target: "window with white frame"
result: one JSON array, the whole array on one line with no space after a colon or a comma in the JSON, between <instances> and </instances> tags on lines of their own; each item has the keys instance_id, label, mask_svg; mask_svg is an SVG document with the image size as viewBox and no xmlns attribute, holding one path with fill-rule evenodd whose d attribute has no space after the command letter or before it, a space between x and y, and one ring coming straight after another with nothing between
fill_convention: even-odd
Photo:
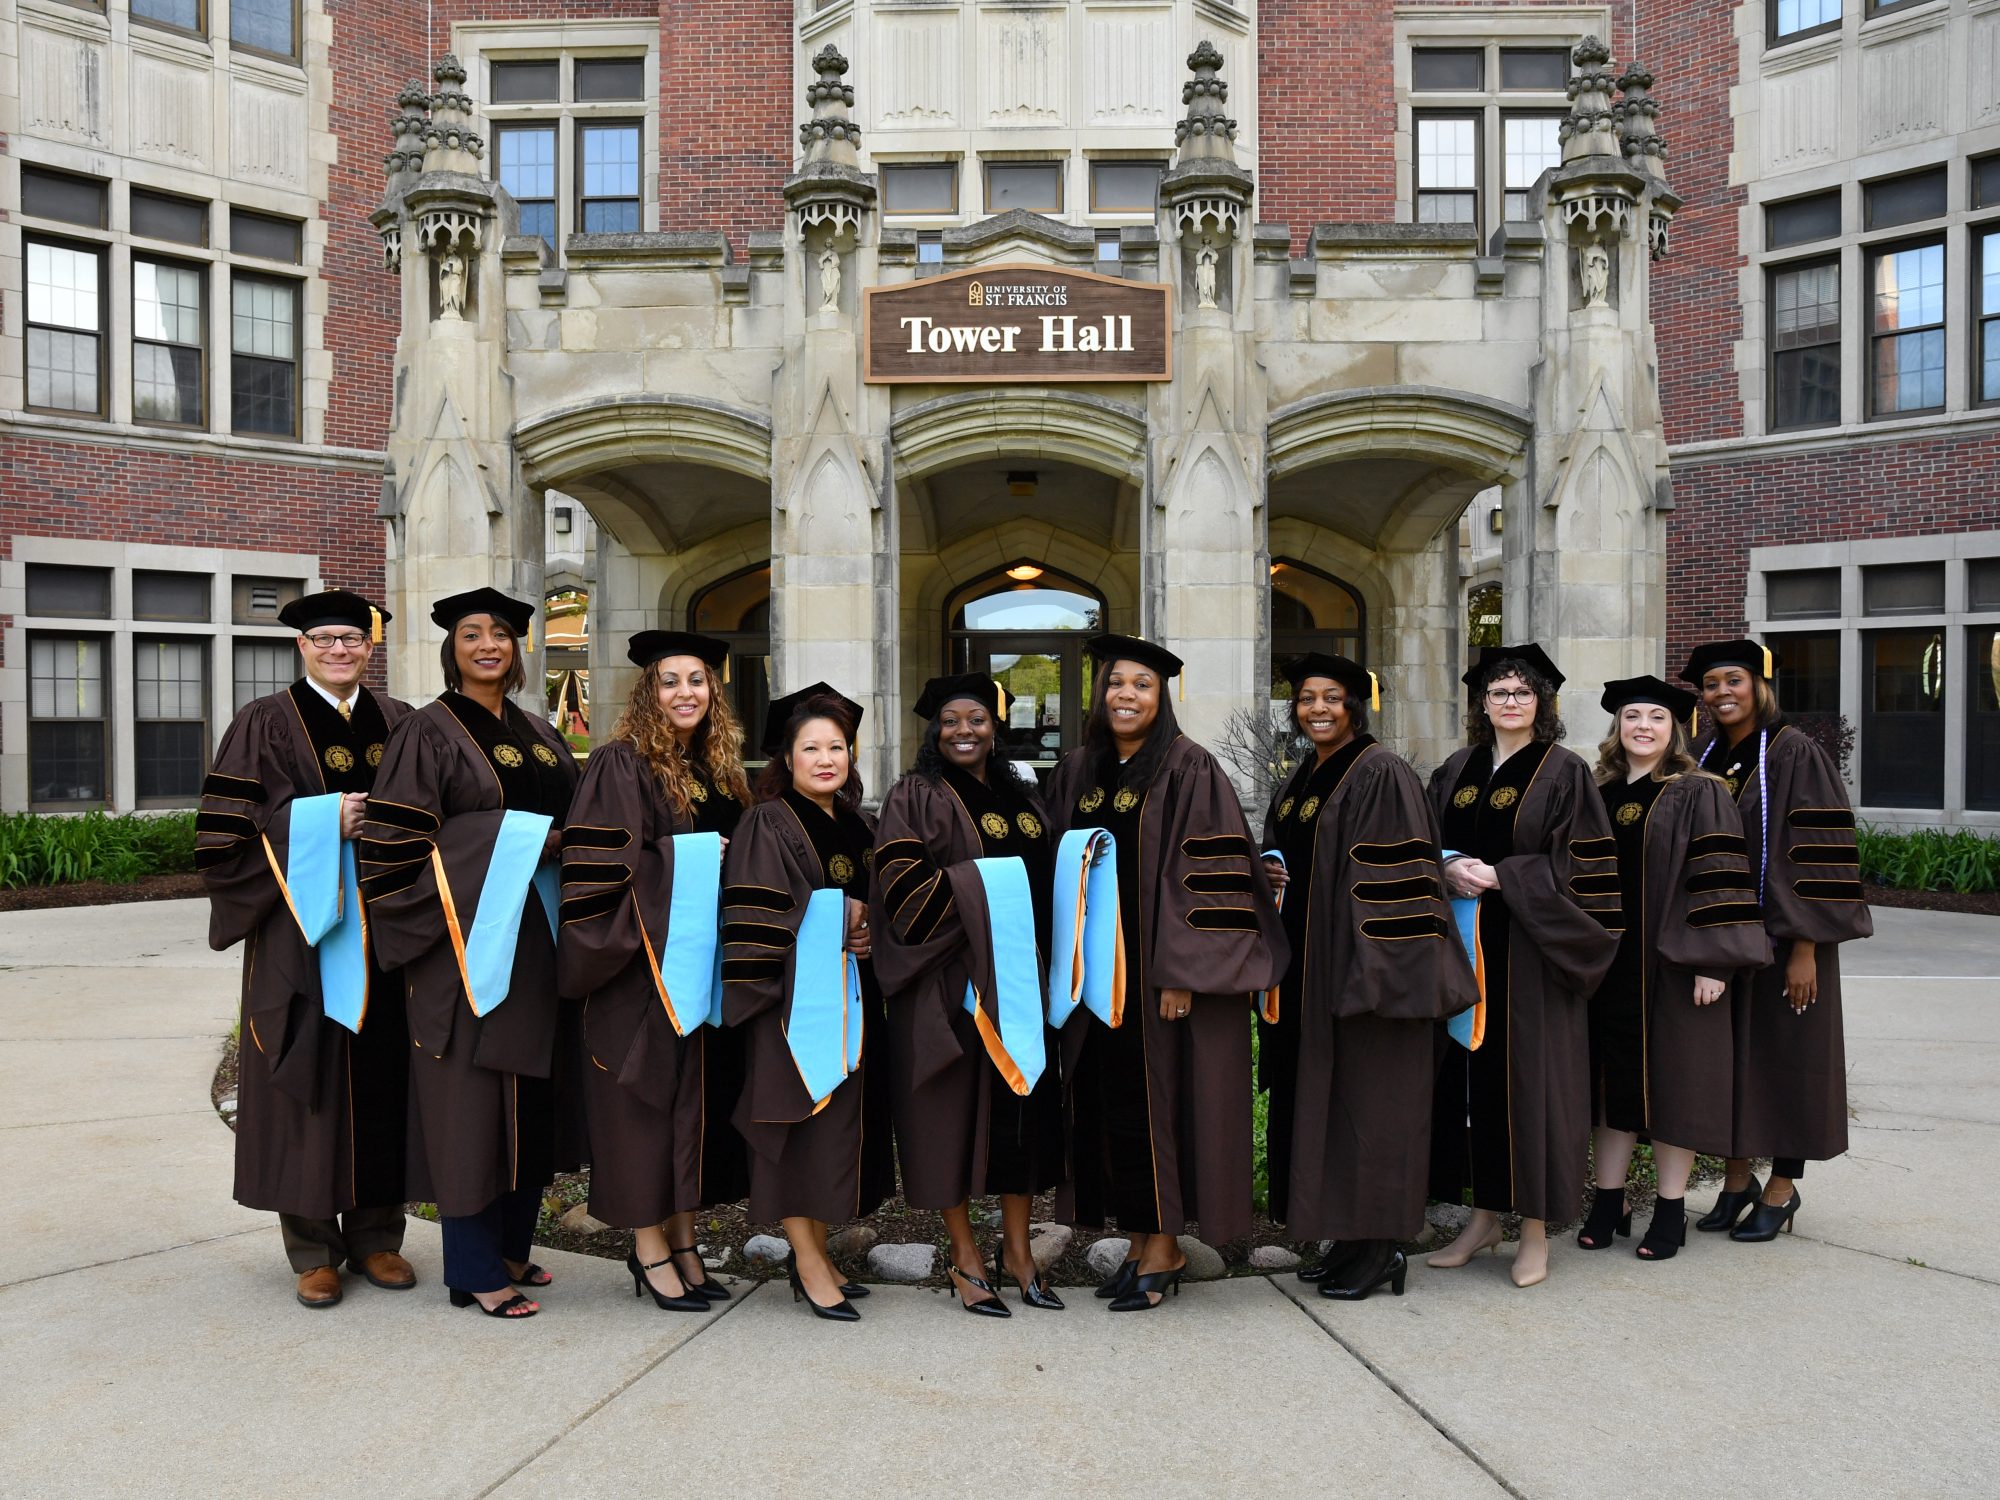
<instances>
[{"instance_id":1,"label":"window with white frame","mask_svg":"<svg viewBox=\"0 0 2000 1500\"><path fill-rule=\"evenodd\" d=\"M133 643L135 793L141 805L191 801L198 797L207 767L208 743L206 673L207 640L197 637L139 638Z\"/></svg>"},{"instance_id":2,"label":"window with white frame","mask_svg":"<svg viewBox=\"0 0 2000 1500\"><path fill-rule=\"evenodd\" d=\"M105 408L103 344L105 252L99 247L30 238L25 244L26 299L25 360L28 407L85 416L102 416Z\"/></svg>"},{"instance_id":3,"label":"window with white frame","mask_svg":"<svg viewBox=\"0 0 2000 1500\"><path fill-rule=\"evenodd\" d=\"M648 106L649 53L624 50L602 54L586 49L552 47L537 56L518 55L509 36L506 52L486 60L487 112L492 128L496 177L519 206L518 233L541 237L557 250L571 233L627 233L644 229L649 141L655 134L635 112Z\"/></svg>"},{"instance_id":4,"label":"window with white frame","mask_svg":"<svg viewBox=\"0 0 2000 1500\"><path fill-rule=\"evenodd\" d=\"M1545 171L1561 164L1560 123L1568 105L1569 47L1500 39L1472 46L1455 40L1432 43L1419 39L1410 47L1411 212L1415 222L1469 224L1482 238L1498 223L1530 218L1533 187Z\"/></svg>"},{"instance_id":5,"label":"window with white frame","mask_svg":"<svg viewBox=\"0 0 2000 1500\"><path fill-rule=\"evenodd\" d=\"M81 806L104 803L108 793L106 774L108 706L104 670L104 641L99 637L33 634L29 639L29 792L31 805L42 807Z\"/></svg>"},{"instance_id":6,"label":"window with white frame","mask_svg":"<svg viewBox=\"0 0 2000 1500\"><path fill-rule=\"evenodd\" d=\"M200 267L135 255L132 262L132 405L134 421L197 427L204 423L205 373L205 341L204 272Z\"/></svg>"},{"instance_id":7,"label":"window with white frame","mask_svg":"<svg viewBox=\"0 0 2000 1500\"><path fill-rule=\"evenodd\" d=\"M286 689L301 676L302 670L300 653L293 642L285 640L239 639L233 645L232 698L234 711L239 712L251 701Z\"/></svg>"},{"instance_id":8,"label":"window with white frame","mask_svg":"<svg viewBox=\"0 0 2000 1500\"><path fill-rule=\"evenodd\" d=\"M294 436L298 429L298 334L299 282L238 272L232 282L232 364L231 368L232 430L242 433Z\"/></svg>"}]
</instances>

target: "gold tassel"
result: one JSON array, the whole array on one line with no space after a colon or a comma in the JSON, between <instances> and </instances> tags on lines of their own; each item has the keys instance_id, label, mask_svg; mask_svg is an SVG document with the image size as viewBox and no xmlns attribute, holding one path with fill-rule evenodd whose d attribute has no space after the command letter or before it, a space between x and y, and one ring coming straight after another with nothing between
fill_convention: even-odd
<instances>
[{"instance_id":1,"label":"gold tassel","mask_svg":"<svg viewBox=\"0 0 2000 1500\"><path fill-rule=\"evenodd\" d=\"M1769 646L1762 646L1763 674L1764 680L1771 680L1774 676L1774 667L1772 654Z\"/></svg>"},{"instance_id":2,"label":"gold tassel","mask_svg":"<svg viewBox=\"0 0 2000 1500\"><path fill-rule=\"evenodd\" d=\"M371 605L370 610L371 623L370 630L370 639L373 644L380 644L383 639L383 625L381 613L379 609Z\"/></svg>"},{"instance_id":3,"label":"gold tassel","mask_svg":"<svg viewBox=\"0 0 2000 1500\"><path fill-rule=\"evenodd\" d=\"M731 658L726 655L722 667L722 681L725 686L729 685L731 678Z\"/></svg>"},{"instance_id":4,"label":"gold tassel","mask_svg":"<svg viewBox=\"0 0 2000 1500\"><path fill-rule=\"evenodd\" d=\"M535 623L532 615L528 623L525 641L525 649L528 654L533 654L535 650Z\"/></svg>"},{"instance_id":5,"label":"gold tassel","mask_svg":"<svg viewBox=\"0 0 2000 1500\"><path fill-rule=\"evenodd\" d=\"M1371 711L1380 712L1381 699L1378 675L1370 670L1369 674L1371 685L1370 703Z\"/></svg>"},{"instance_id":6,"label":"gold tassel","mask_svg":"<svg viewBox=\"0 0 2000 1500\"><path fill-rule=\"evenodd\" d=\"M1698 737L1699 709L1691 711L1687 729L1688 736L1691 740Z\"/></svg>"},{"instance_id":7,"label":"gold tassel","mask_svg":"<svg viewBox=\"0 0 2000 1500\"><path fill-rule=\"evenodd\" d=\"M997 706L997 716L1003 725L1007 718L1009 698L1005 688L996 682Z\"/></svg>"},{"instance_id":8,"label":"gold tassel","mask_svg":"<svg viewBox=\"0 0 2000 1500\"><path fill-rule=\"evenodd\" d=\"M1185 671L1178 677L1178 693L1179 701L1185 703L1186 674Z\"/></svg>"}]
</instances>

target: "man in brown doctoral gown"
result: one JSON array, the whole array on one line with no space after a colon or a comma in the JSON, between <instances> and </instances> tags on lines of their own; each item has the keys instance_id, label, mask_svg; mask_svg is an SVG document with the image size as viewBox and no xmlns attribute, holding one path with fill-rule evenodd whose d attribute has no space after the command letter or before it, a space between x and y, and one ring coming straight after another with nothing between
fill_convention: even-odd
<instances>
[{"instance_id":1,"label":"man in brown doctoral gown","mask_svg":"<svg viewBox=\"0 0 2000 1500\"><path fill-rule=\"evenodd\" d=\"M408 1057L401 975L382 974L371 953L361 1030L354 1033L325 1014L318 954L306 941L279 873L287 869L293 800L338 792L342 840L355 839L389 728L410 711L406 704L372 692L360 683L387 615L353 593L334 590L298 600L281 611L280 620L297 630L305 676L284 691L254 700L239 713L221 740L201 803L196 858L211 900L210 943L217 951L244 942L235 1195L245 1206L276 1211L302 1305L324 1309L340 1302L343 1262L385 1289L408 1289L416 1277L402 1254Z\"/></svg>"}]
</instances>

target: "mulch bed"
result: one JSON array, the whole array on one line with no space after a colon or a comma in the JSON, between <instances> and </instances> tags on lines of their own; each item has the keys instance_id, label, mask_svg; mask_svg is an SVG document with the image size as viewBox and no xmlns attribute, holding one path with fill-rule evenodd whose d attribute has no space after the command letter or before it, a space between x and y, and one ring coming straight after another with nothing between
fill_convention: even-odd
<instances>
[{"instance_id":1,"label":"mulch bed","mask_svg":"<svg viewBox=\"0 0 2000 1500\"><path fill-rule=\"evenodd\" d=\"M1871 886L1868 890L1868 899L1871 905L1906 909L2000 916L2000 892L1969 893L1905 890Z\"/></svg>"},{"instance_id":2,"label":"mulch bed","mask_svg":"<svg viewBox=\"0 0 2000 1500\"><path fill-rule=\"evenodd\" d=\"M0 890L0 912L47 909L200 897L206 893L198 873L185 873L143 877L130 883L84 882L51 886L33 886Z\"/></svg>"}]
</instances>

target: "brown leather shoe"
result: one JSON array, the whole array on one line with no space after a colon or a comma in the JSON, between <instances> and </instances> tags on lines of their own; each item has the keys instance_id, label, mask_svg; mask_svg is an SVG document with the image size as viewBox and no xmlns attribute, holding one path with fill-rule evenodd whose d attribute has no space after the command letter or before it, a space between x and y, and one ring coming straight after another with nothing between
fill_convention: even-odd
<instances>
[{"instance_id":1,"label":"brown leather shoe","mask_svg":"<svg viewBox=\"0 0 2000 1500\"><path fill-rule=\"evenodd\" d=\"M343 1294L337 1269L330 1266L320 1266L299 1274L297 1286L297 1301L309 1309L331 1308L342 1300Z\"/></svg>"},{"instance_id":2,"label":"brown leather shoe","mask_svg":"<svg viewBox=\"0 0 2000 1500\"><path fill-rule=\"evenodd\" d=\"M417 1278L410 1263L399 1253L391 1251L374 1252L349 1265L359 1272L374 1286L382 1289L399 1291L413 1288Z\"/></svg>"}]
</instances>

